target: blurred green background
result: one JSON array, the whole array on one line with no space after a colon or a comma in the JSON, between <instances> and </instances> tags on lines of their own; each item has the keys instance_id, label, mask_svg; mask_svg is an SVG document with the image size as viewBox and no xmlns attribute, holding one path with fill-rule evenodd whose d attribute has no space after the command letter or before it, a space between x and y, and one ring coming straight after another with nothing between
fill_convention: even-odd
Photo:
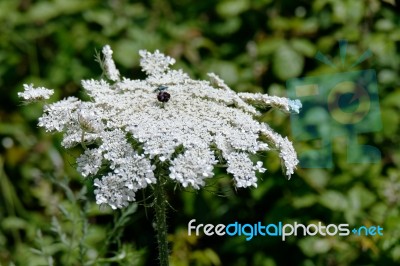
<instances>
[{"instance_id":1,"label":"blurred green background","mask_svg":"<svg viewBox=\"0 0 400 266\"><path fill-rule=\"evenodd\" d=\"M260 92L286 96L286 79L337 72L313 58L319 50L335 62L340 61L338 39L348 39L348 61L353 62L368 48L374 55L354 69L375 69L378 77L381 116L383 127L379 132L360 135L360 141L379 148L383 156L379 164L347 164L344 138L334 140L334 169L299 169L289 182L283 176L277 154L269 154L263 158L268 169L259 182L258 189L234 190L230 177L222 173L200 192L175 190L173 186L169 190L169 211L168 216L172 265L305 265L400 265L400 76L400 25L399 6L393 1L369 0L330 0L298 1L246 0L202 1L52 0L0 0L0 177L0 265L157 265L157 253L155 237L152 226L153 214L145 199L122 211L99 210L87 184L74 168L78 150L66 150L60 147L60 135L48 135L36 127L43 105L24 106L17 98L17 92L22 90L22 84L29 83L56 89L55 100L72 95L81 96L80 80L101 77L101 70L93 56L104 44L110 44L114 51L114 58L122 74L131 78L145 77L138 67L138 49L159 50L175 58L177 68L182 68L194 78L204 78L209 71L219 75L236 91ZM244 223L300 222L305 224L321 221L326 224L379 225L384 228L384 236L290 237L283 243L279 237L255 237L249 242L243 237L212 237L187 235L187 222L196 218L198 223L227 224L236 221ZM290 118L277 110L261 117L280 133L290 136ZM300 151L305 147L295 142L296 148Z\"/></svg>"}]
</instances>

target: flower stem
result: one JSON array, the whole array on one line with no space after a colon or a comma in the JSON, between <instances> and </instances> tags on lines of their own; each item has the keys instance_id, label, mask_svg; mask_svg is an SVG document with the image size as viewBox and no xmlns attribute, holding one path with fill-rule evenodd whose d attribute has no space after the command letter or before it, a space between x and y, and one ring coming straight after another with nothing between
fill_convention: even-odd
<instances>
[{"instance_id":1,"label":"flower stem","mask_svg":"<svg viewBox=\"0 0 400 266\"><path fill-rule=\"evenodd\" d=\"M160 174L158 182L154 186L154 193L155 199L154 197L155 218L157 235L157 239L159 252L159 256L160 266L169 266L168 253L169 253L168 248L167 232L166 215L166 196L164 188L164 178Z\"/></svg>"}]
</instances>

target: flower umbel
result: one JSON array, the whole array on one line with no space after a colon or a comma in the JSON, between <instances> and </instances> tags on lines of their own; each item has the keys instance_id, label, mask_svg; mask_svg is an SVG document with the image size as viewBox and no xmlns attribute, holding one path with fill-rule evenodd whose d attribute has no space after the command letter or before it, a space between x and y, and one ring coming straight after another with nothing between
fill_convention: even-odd
<instances>
[{"instance_id":1,"label":"flower umbel","mask_svg":"<svg viewBox=\"0 0 400 266\"><path fill-rule=\"evenodd\" d=\"M24 92L18 92L18 97L22 98L24 101L29 102L33 102L50 99L50 96L55 92L52 90L41 87L37 88L33 88L33 84L24 84Z\"/></svg>"},{"instance_id":2,"label":"flower umbel","mask_svg":"<svg viewBox=\"0 0 400 266\"><path fill-rule=\"evenodd\" d=\"M205 185L205 179L212 177L214 167L223 165L232 176L237 187L257 187L256 172L265 172L261 162L252 162L251 155L261 151L277 150L283 162L285 173L290 177L298 162L296 153L290 141L276 133L266 124L255 120L260 113L256 107L278 108L286 112L298 112L301 105L300 101L261 94L237 93L232 90L215 74L209 74L210 81L194 80L180 70L169 69L175 60L158 52L140 51L142 69L149 76L144 80L133 80L120 76L111 57L112 51L108 45L103 48L105 72L109 80L85 80L81 83L90 100L85 102L73 97L45 106L43 115L39 120L39 125L50 132L63 132L62 146L69 148L81 144L86 150L77 160L78 170L84 177L95 176L96 200L98 204L107 204L114 208L122 208L135 199L135 192L159 181L155 170L161 164L166 166L169 177L183 186L198 189ZM52 94L44 90L40 95L46 99ZM26 100L26 92L18 95ZM31 89L31 84L24 87Z\"/></svg>"}]
</instances>

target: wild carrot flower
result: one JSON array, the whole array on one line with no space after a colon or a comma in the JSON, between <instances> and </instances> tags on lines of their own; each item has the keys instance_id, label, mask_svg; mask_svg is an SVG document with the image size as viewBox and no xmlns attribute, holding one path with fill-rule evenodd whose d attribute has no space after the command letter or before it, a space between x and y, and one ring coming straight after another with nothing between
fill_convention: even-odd
<instances>
[{"instance_id":1,"label":"wild carrot flower","mask_svg":"<svg viewBox=\"0 0 400 266\"><path fill-rule=\"evenodd\" d=\"M51 90L41 87L39 88L35 88L34 89L33 84L24 84L24 92L18 92L18 97L22 98L25 101L29 103L29 102L33 102L42 100L46 100L50 98L50 97L54 92L55 91Z\"/></svg>"},{"instance_id":2,"label":"wild carrot flower","mask_svg":"<svg viewBox=\"0 0 400 266\"><path fill-rule=\"evenodd\" d=\"M265 172L261 161L254 162L250 159L252 154L262 151L277 150L284 166L285 173L289 178L294 171L298 162L295 150L289 140L276 133L265 123L258 122L256 118L261 114L256 107L269 107L278 108L286 112L298 112L301 105L299 101L262 94L238 93L232 90L214 73L209 74L210 81L194 80L181 70L170 69L176 60L159 52L140 51L142 69L148 76L143 80L132 80L121 76L113 61L111 48L107 45L103 49L102 65L108 80L83 80L82 85L90 100L83 101L73 96L45 106L43 115L39 120L39 126L44 128L49 132L63 132L62 146L69 148L81 144L85 150L77 160L77 169L84 177L93 176L97 204L109 204L113 209L125 207L129 202L134 201L136 192L158 181L156 170L158 164L167 165L168 177L185 187L199 189L205 185L205 180L214 176L213 167L224 165L228 173L232 175L236 187L257 187L256 172ZM52 91L43 88L33 89L31 85L24 85L26 91L18 95L26 100L48 99Z\"/></svg>"}]
</instances>

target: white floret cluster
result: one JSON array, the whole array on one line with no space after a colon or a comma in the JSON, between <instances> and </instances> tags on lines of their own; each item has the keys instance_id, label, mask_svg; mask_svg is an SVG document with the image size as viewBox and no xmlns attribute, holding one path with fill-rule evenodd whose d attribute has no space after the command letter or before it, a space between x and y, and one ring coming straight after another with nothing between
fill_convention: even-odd
<instances>
[{"instance_id":1,"label":"white floret cluster","mask_svg":"<svg viewBox=\"0 0 400 266\"><path fill-rule=\"evenodd\" d=\"M262 167L262 161L252 162L251 155L261 151L277 150L289 178L298 164L297 155L290 141L273 131L267 124L259 122L256 118L261 114L256 107L277 108L287 112L299 112L301 105L300 101L261 94L237 93L232 90L215 74L209 74L210 81L194 80L180 70L169 69L176 60L159 52L140 51L142 69L147 75L146 80L132 80L121 76L112 59L112 49L108 45L103 48L103 67L109 80L84 80L81 84L91 100L85 101L72 97L45 106L43 115L39 120L39 125L50 132L63 132L62 146L69 148L79 145L84 146L84 152L77 160L77 170L85 177L93 176L97 204L109 204L113 208L121 208L134 201L136 192L158 181L157 170L160 165L167 166L166 171L170 178L183 186L199 189L205 185L205 180L212 177L214 168L218 166L226 167L226 172L232 174L236 187L257 187L257 172L263 173L266 169ZM161 93L167 93L170 97L169 101L161 102L156 96ZM50 95L44 88L39 88L37 94L44 98ZM34 88L30 85L24 85L31 95L35 95ZM26 92L20 96L26 100Z\"/></svg>"},{"instance_id":2,"label":"white floret cluster","mask_svg":"<svg viewBox=\"0 0 400 266\"><path fill-rule=\"evenodd\" d=\"M49 99L52 94L53 96L54 91L43 87L35 88L34 89L33 84L25 84L23 85L24 89L24 92L18 92L18 97L22 98L25 101L29 103L30 102L45 100Z\"/></svg>"}]
</instances>

